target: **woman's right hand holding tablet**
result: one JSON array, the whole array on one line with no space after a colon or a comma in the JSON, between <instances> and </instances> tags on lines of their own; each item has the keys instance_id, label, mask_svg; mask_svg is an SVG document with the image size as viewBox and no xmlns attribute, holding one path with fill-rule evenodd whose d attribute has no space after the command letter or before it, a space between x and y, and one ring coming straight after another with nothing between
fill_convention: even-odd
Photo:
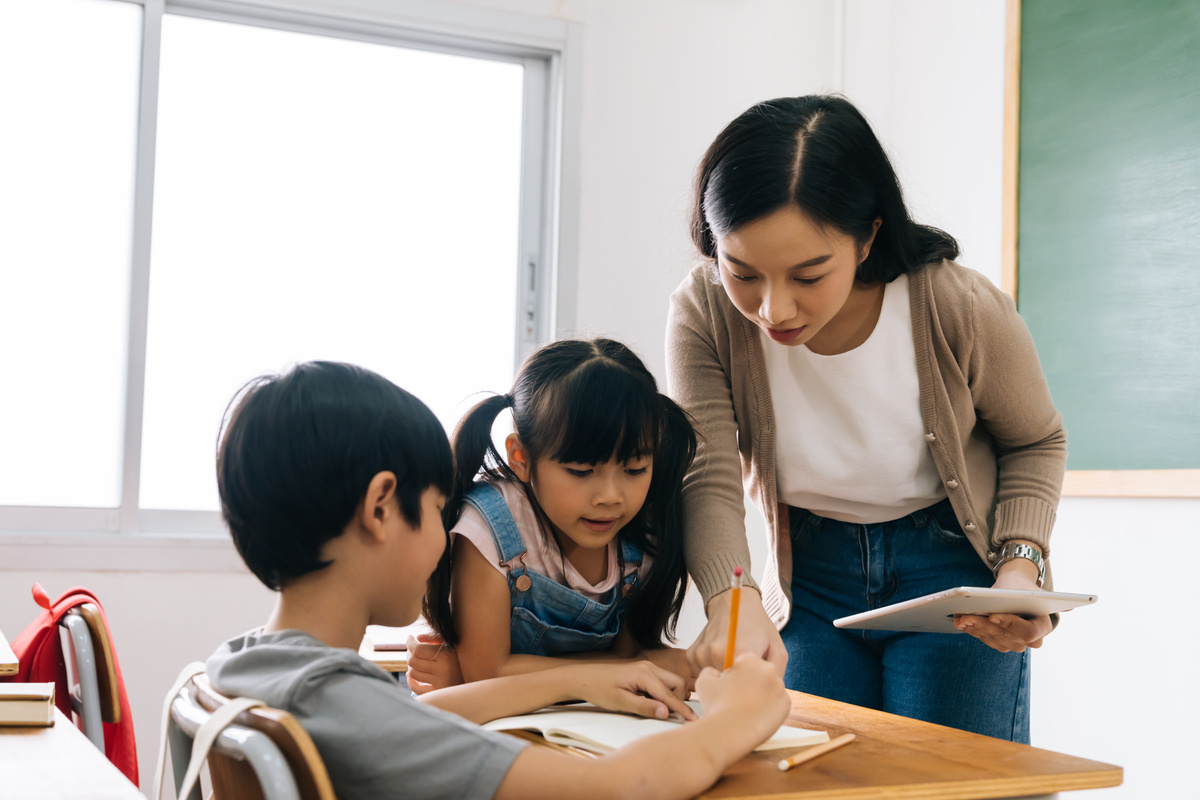
<instances>
[{"instance_id":1,"label":"woman's right hand holding tablet","mask_svg":"<svg viewBox=\"0 0 1200 800\"><path fill-rule=\"evenodd\" d=\"M778 676L782 678L787 663L788 655L775 624L766 613L761 602L761 594L748 586L743 592L739 607L735 653L752 653L757 655L774 667ZM699 674L704 667L722 668L724 663L728 632L731 592L727 590L711 598L707 605L708 622L701 633L689 648L687 657L693 674Z\"/></svg>"}]
</instances>

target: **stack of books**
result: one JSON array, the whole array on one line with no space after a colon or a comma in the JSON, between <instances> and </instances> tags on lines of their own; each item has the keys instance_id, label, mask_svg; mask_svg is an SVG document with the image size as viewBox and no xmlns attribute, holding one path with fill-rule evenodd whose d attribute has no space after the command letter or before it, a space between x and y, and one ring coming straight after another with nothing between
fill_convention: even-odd
<instances>
[{"instance_id":1,"label":"stack of books","mask_svg":"<svg viewBox=\"0 0 1200 800\"><path fill-rule=\"evenodd\" d=\"M54 682L44 683L0 683L0 726L50 726L54 724Z\"/></svg>"}]
</instances>

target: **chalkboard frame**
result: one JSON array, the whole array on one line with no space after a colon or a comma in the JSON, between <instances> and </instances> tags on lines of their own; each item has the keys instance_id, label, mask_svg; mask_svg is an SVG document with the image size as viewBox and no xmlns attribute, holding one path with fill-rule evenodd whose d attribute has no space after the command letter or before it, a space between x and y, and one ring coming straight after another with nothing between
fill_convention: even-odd
<instances>
[{"instance_id":1,"label":"chalkboard frame","mask_svg":"<svg viewBox=\"0 0 1200 800\"><path fill-rule=\"evenodd\" d=\"M1018 210L1019 190L1019 144L1021 8L1023 0L1006 0L1004 107L1003 121L1002 240L1001 288L1015 300L1017 296L1018 273L1017 250L1019 230ZM1063 496L1090 497L1181 497L1200 498L1200 469L1166 469L1162 470L1068 470L1064 479Z\"/></svg>"}]
</instances>

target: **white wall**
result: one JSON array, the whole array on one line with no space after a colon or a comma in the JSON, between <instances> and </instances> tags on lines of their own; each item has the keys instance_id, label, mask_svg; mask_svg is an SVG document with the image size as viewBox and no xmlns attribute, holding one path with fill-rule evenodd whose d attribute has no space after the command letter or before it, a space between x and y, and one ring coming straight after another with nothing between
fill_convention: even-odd
<instances>
[{"instance_id":1,"label":"white wall","mask_svg":"<svg viewBox=\"0 0 1200 800\"><path fill-rule=\"evenodd\" d=\"M580 232L577 333L612 335L635 347L662 381L664 374L663 342L668 294L694 262L684 224L692 172L704 148L725 123L754 102L771 97L842 89L861 106L888 145L918 218L947 228L963 244L963 261L998 281L1000 228L1000 131L1003 0L842 0L477 0L462 3L583 23ZM1200 715L1195 669L1197 650L1178 605L1144 599L1152 591L1182 601L1186 567L1196 562L1198 501L1064 500L1054 542L1058 586L1101 594L1100 604L1068 617L1036 655L1034 744L1127 767L1125 788L1092 793L1098 797L1197 797L1200 791L1183 776L1197 737L1186 732ZM35 613L27 588L37 579L54 595L78 583L95 589L108 610L133 704L144 782L150 785L162 695L184 663L205 657L222 639L262 622L269 611L272 596L243 571L173 572L97 572L56 570L49 560L42 569L0 570L0 628L13 637ZM749 518L758 571L762 564L762 526L754 512ZM694 633L703 621L694 603L681 630ZM1134 555L1116 548L1141 547Z\"/></svg>"}]
</instances>

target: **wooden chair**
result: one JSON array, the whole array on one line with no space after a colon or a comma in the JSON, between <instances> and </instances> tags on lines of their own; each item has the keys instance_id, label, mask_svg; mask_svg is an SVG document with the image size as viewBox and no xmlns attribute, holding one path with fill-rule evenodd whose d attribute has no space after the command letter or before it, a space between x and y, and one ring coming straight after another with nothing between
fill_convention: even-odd
<instances>
[{"instance_id":1,"label":"wooden chair","mask_svg":"<svg viewBox=\"0 0 1200 800\"><path fill-rule=\"evenodd\" d=\"M59 623L59 634L67 670L67 681L73 715L78 725L90 741L103 753L105 748L102 722L117 723L122 719L112 644L98 607L91 603L83 603L64 614Z\"/></svg>"},{"instance_id":2,"label":"wooden chair","mask_svg":"<svg viewBox=\"0 0 1200 800\"><path fill-rule=\"evenodd\" d=\"M336 800L332 785L320 755L308 734L291 714L271 708L261 707L242 711L217 737L207 757L213 800ZM193 737L212 713L230 701L212 688L204 674L193 677L174 698L171 705L167 733L177 792L181 787L191 756ZM198 784L188 797L179 800L201 800Z\"/></svg>"}]
</instances>

